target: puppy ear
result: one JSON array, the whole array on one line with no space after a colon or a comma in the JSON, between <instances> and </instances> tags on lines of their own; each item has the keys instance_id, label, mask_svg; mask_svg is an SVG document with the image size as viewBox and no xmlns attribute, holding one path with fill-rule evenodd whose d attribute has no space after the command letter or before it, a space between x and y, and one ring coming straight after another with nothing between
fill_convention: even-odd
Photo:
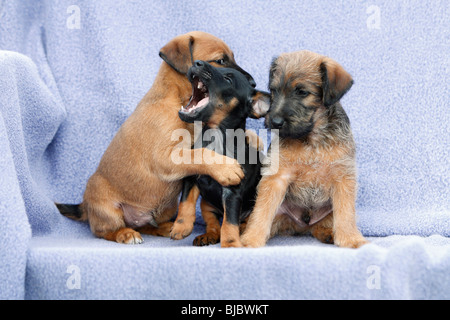
<instances>
[{"instance_id":1,"label":"puppy ear","mask_svg":"<svg viewBox=\"0 0 450 320\"><path fill-rule=\"evenodd\" d=\"M187 74L188 70L192 66L193 56L192 56L194 41L194 37L190 36L183 35L175 38L160 50L159 56L176 71L183 74Z\"/></svg>"},{"instance_id":2,"label":"puppy ear","mask_svg":"<svg viewBox=\"0 0 450 320\"><path fill-rule=\"evenodd\" d=\"M279 57L274 57L272 60L270 68L269 77L269 87L272 82L273 78L275 77L277 73L277 69L278 65L277 66L277 61Z\"/></svg>"},{"instance_id":3,"label":"puppy ear","mask_svg":"<svg viewBox=\"0 0 450 320\"><path fill-rule=\"evenodd\" d=\"M343 67L333 60L328 58L323 62L321 63L320 68L322 76L323 100L324 105L328 107L336 103L349 91L352 86L354 82L351 76Z\"/></svg>"},{"instance_id":4,"label":"puppy ear","mask_svg":"<svg viewBox=\"0 0 450 320\"><path fill-rule=\"evenodd\" d=\"M270 94L262 91L254 90L254 92L251 98L250 99L250 103L252 107L252 111L250 115L251 118L258 119L265 116L268 112L270 108Z\"/></svg>"}]
</instances>

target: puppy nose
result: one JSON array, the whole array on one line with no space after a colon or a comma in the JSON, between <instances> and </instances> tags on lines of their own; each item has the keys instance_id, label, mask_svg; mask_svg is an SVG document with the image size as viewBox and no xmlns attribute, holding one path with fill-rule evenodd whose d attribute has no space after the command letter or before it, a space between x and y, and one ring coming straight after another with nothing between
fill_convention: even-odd
<instances>
[{"instance_id":1,"label":"puppy nose","mask_svg":"<svg viewBox=\"0 0 450 320\"><path fill-rule=\"evenodd\" d=\"M203 67L205 65L204 61L203 61L198 60L194 62L195 66L199 67Z\"/></svg>"},{"instance_id":2,"label":"puppy nose","mask_svg":"<svg viewBox=\"0 0 450 320\"><path fill-rule=\"evenodd\" d=\"M284 122L285 122L283 118L279 117L274 117L271 121L272 127L276 129L280 129L284 124Z\"/></svg>"},{"instance_id":3,"label":"puppy nose","mask_svg":"<svg viewBox=\"0 0 450 320\"><path fill-rule=\"evenodd\" d=\"M249 80L249 84L254 88L256 88L256 83L254 79L252 78L250 79Z\"/></svg>"}]
</instances>

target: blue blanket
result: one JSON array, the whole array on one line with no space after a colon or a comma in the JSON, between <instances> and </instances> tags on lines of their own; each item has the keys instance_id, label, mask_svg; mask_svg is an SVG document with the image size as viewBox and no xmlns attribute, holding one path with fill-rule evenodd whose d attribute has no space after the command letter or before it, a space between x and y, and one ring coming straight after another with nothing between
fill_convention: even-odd
<instances>
[{"instance_id":1,"label":"blue blanket","mask_svg":"<svg viewBox=\"0 0 450 320\"><path fill-rule=\"evenodd\" d=\"M450 7L448 1L321 1L227 1L186 0L172 1L140 0L136 1L40 0L0 0L0 218L0 299L190 299L206 299L411 298L450 298L450 157L449 72ZM115 133L150 87L162 61L158 56L159 49L175 36L193 30L203 30L222 38L234 51L237 62L255 77L259 89L267 89L270 61L280 53L307 49L330 56L342 64L354 77L355 85L342 102L350 118L357 146L359 181L357 208L359 228L373 243L358 250L341 249L321 244L309 237L278 237L270 241L266 248L221 250L218 246L195 248L191 245L194 236L203 231L199 222L193 235L180 242L146 236L144 245L131 247L96 239L85 224L73 222L61 216L52 202L80 203L87 181ZM249 127L263 128L261 121L249 120Z\"/></svg>"}]
</instances>

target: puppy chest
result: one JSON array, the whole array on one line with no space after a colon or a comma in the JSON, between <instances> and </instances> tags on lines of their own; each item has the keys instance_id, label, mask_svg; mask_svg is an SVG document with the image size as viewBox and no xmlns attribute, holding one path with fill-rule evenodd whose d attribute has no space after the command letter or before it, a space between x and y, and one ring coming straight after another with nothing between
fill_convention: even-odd
<instances>
[{"instance_id":1,"label":"puppy chest","mask_svg":"<svg viewBox=\"0 0 450 320\"><path fill-rule=\"evenodd\" d=\"M318 183L309 183L302 181L297 181L289 186L284 200L278 211L278 215L287 215L299 227L303 229L311 226L322 220L332 212L332 203L330 195L330 189Z\"/></svg>"},{"instance_id":2,"label":"puppy chest","mask_svg":"<svg viewBox=\"0 0 450 320\"><path fill-rule=\"evenodd\" d=\"M323 185L318 184L306 183L300 181L290 185L287 192L286 196L286 200L292 203L302 207L308 208L312 208L320 204L328 202L330 198L330 190Z\"/></svg>"}]
</instances>

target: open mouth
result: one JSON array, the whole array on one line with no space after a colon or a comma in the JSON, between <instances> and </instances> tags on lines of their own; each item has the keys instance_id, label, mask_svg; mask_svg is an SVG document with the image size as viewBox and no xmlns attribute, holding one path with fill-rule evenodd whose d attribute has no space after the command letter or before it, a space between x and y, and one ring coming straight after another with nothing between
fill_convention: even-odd
<instances>
[{"instance_id":1,"label":"open mouth","mask_svg":"<svg viewBox=\"0 0 450 320\"><path fill-rule=\"evenodd\" d=\"M201 110L208 105L209 101L209 93L208 88L201 80L198 76L193 75L191 80L193 89L192 96L187 106L182 106L180 112L187 114L192 114Z\"/></svg>"}]
</instances>

